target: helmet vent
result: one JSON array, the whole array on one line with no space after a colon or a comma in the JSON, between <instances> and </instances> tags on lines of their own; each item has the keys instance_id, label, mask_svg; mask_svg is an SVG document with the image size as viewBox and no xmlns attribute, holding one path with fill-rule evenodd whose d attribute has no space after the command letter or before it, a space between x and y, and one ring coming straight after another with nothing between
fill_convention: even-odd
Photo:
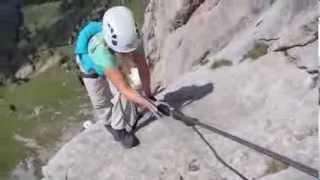
<instances>
[{"instance_id":1,"label":"helmet vent","mask_svg":"<svg viewBox=\"0 0 320 180\"><path fill-rule=\"evenodd\" d=\"M139 39L140 37L140 32L136 23L135 22L135 27L136 33L138 37Z\"/></svg>"},{"instance_id":2,"label":"helmet vent","mask_svg":"<svg viewBox=\"0 0 320 180\"><path fill-rule=\"evenodd\" d=\"M118 41L116 40L117 38L117 36L114 32L114 30L109 23L107 25L110 30L112 37L111 35L112 39L112 43L115 47L116 46L118 45Z\"/></svg>"},{"instance_id":3,"label":"helmet vent","mask_svg":"<svg viewBox=\"0 0 320 180\"><path fill-rule=\"evenodd\" d=\"M111 32L112 34L114 31L114 30L109 23L107 25Z\"/></svg>"},{"instance_id":4,"label":"helmet vent","mask_svg":"<svg viewBox=\"0 0 320 180\"><path fill-rule=\"evenodd\" d=\"M115 46L119 45L117 44L119 43L115 40L112 40L112 44Z\"/></svg>"},{"instance_id":5,"label":"helmet vent","mask_svg":"<svg viewBox=\"0 0 320 180\"><path fill-rule=\"evenodd\" d=\"M136 31L136 33L139 39L141 37L140 32L137 28Z\"/></svg>"}]
</instances>

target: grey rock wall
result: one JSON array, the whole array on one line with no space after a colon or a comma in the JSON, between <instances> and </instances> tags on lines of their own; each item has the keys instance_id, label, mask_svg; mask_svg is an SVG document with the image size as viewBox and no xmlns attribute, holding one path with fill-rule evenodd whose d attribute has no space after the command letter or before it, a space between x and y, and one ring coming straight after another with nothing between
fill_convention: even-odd
<instances>
[{"instance_id":1,"label":"grey rock wall","mask_svg":"<svg viewBox=\"0 0 320 180\"><path fill-rule=\"evenodd\" d=\"M269 51L288 51L288 55L294 54L296 63L300 64L303 62L312 69L317 68L317 60L315 50L316 45L312 46L312 43L317 41L318 5L317 0L305 0L307 1L293 0L278 1L270 0L248 0L238 1L212 0L202 1L198 0L158 1L150 1L149 6L146 11L144 28L146 53L151 61L154 65L154 83L168 84L181 75L191 70L206 59L213 61L221 59L226 59L232 61L235 65L245 60L247 52L251 49L257 41L262 41L270 46ZM309 60L304 60L296 53L309 50L315 53L303 53L308 56L314 56Z\"/></svg>"},{"instance_id":2,"label":"grey rock wall","mask_svg":"<svg viewBox=\"0 0 320 180\"><path fill-rule=\"evenodd\" d=\"M318 57L317 53L318 43L317 31L318 0L244 0L240 2L235 0L193 0L161 1L151 0L146 10L144 29L146 53L153 65L153 86L159 84L167 88L158 97L181 109L185 114L226 131L316 169L319 169L318 138ZM222 165L193 130L169 117L151 121L137 132L142 145L130 150L123 150L119 144L113 142L111 137L100 123L77 136L60 150L43 169L44 180L130 179L135 180L148 179L222 180L239 180L238 176ZM200 130L224 160L249 179L262 180L313 180L314 178L241 145L200 128Z\"/></svg>"}]
</instances>

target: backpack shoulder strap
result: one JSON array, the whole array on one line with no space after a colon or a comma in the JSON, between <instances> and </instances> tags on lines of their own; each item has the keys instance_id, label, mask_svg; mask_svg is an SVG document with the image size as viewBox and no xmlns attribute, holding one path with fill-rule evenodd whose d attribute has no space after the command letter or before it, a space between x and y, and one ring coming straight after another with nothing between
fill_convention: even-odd
<instances>
[{"instance_id":1,"label":"backpack shoulder strap","mask_svg":"<svg viewBox=\"0 0 320 180\"><path fill-rule=\"evenodd\" d=\"M92 21L94 22L89 22L80 32L76 42L75 53L76 54L84 54L88 53L88 48L89 40L96 34L102 31L102 23L100 22L96 22Z\"/></svg>"}]
</instances>

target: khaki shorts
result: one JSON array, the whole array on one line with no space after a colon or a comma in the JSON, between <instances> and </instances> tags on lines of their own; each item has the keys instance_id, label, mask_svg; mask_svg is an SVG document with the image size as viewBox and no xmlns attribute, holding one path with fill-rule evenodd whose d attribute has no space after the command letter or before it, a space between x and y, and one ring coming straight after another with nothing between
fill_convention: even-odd
<instances>
[{"instance_id":1,"label":"khaki shorts","mask_svg":"<svg viewBox=\"0 0 320 180\"><path fill-rule=\"evenodd\" d=\"M125 97L118 92L111 82L100 77L98 78L82 78L87 91L94 110L95 121L101 121L105 124L110 125L115 129L122 129L126 128L129 132L135 123L137 116L137 109L135 105L127 100Z\"/></svg>"}]
</instances>

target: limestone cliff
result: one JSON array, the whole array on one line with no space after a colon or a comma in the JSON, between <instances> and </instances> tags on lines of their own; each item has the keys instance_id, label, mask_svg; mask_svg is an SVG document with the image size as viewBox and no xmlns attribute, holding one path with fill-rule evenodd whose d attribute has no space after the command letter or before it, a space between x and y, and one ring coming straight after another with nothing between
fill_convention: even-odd
<instances>
[{"instance_id":1,"label":"limestone cliff","mask_svg":"<svg viewBox=\"0 0 320 180\"><path fill-rule=\"evenodd\" d=\"M145 13L144 36L145 51L153 66L153 84L162 86L166 88L158 97L179 108L186 114L207 123L315 168L319 168L318 143L318 57L317 53L318 35L318 1L313 0L222 0L150 0ZM81 180L130 179L135 180L148 179L237 180L241 178L220 163L204 143L191 128L186 127L181 123L169 117L154 121L150 120L142 124L136 135L142 140L140 146L127 151L112 140L111 136L99 123L77 136L60 150L43 169L44 180ZM263 180L313 180L314 178L229 140L200 128L200 130L226 162L250 179Z\"/></svg>"},{"instance_id":2,"label":"limestone cliff","mask_svg":"<svg viewBox=\"0 0 320 180\"><path fill-rule=\"evenodd\" d=\"M240 2L231 0L208 0L204 1L198 0L158 1L152 0L146 10L144 30L145 35L144 39L147 55L155 65L154 76L158 81L162 81L168 83L183 74L204 64L210 65L215 61L223 59L231 61L235 65L249 59L248 52L255 48L255 44L260 43L264 43L271 48L267 48L269 53L277 51L281 51L299 67L305 66L309 69L317 69L317 56L316 52L317 44L317 22L318 12L316 0L305 0L307 1L291 0L245 0Z\"/></svg>"}]
</instances>

